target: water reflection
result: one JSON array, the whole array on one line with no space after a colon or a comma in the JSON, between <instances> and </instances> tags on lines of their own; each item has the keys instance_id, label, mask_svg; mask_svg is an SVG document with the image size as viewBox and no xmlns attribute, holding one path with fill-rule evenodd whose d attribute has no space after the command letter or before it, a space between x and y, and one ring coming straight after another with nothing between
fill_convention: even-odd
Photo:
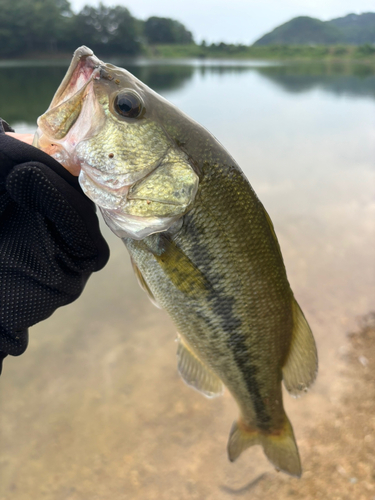
<instances>
[{"instance_id":1,"label":"water reflection","mask_svg":"<svg viewBox=\"0 0 375 500\"><path fill-rule=\"evenodd\" d=\"M111 258L104 270L93 275L81 298L31 329L29 348L22 357L7 359L0 383L0 499L88 500L200 499L223 500L236 495L257 499L272 498L370 498L373 492L374 453L373 387L375 355L368 342L351 351L345 333L353 331L356 318L373 310L375 283L374 127L372 92L374 72L347 67L314 65L274 67L247 64L193 63L124 65L216 135L240 164L273 219L294 293L308 318L317 340L320 359L319 377L311 392L302 399L285 398L286 409L293 423L305 471L301 481L277 475L257 447L247 451L236 464L228 463L225 450L230 427L237 410L228 393L210 402L183 384L176 371L175 327L164 312L153 307L136 282L129 259L121 242L103 225L103 233L111 247ZM35 127L35 117L45 110L67 66L51 68L0 68L1 95L0 115L12 122L16 119L28 122L30 131ZM352 351L353 364L348 372L347 355Z\"/></svg>"},{"instance_id":2,"label":"water reflection","mask_svg":"<svg viewBox=\"0 0 375 500\"><path fill-rule=\"evenodd\" d=\"M368 97L375 98L375 68L364 65L343 65L337 64L328 66L321 64L312 64L310 65L299 65L257 68L257 70L261 75L274 82L284 90L288 92L299 93L307 92L317 88L330 93L341 95Z\"/></svg>"},{"instance_id":3,"label":"water reflection","mask_svg":"<svg viewBox=\"0 0 375 500\"><path fill-rule=\"evenodd\" d=\"M219 76L238 75L253 72L273 82L284 91L295 93L304 93L316 88L333 94L375 98L375 69L365 65L336 65L315 64L289 65L251 64L233 62L224 64L218 62L207 64L207 62L176 63L172 64L163 62L146 64L141 61L115 61L121 64L146 84L158 92L180 89L197 75L203 79L215 75ZM36 120L47 108L53 95L66 72L68 62L60 61L53 66L39 65L34 67L30 65L23 66L9 65L0 67L0 106L1 114L11 123L23 122L35 124Z\"/></svg>"},{"instance_id":4,"label":"water reflection","mask_svg":"<svg viewBox=\"0 0 375 500\"><path fill-rule=\"evenodd\" d=\"M55 92L66 72L66 67L12 67L0 69L0 115L10 123L23 122L31 123L35 124L37 119L48 107Z\"/></svg>"},{"instance_id":5,"label":"water reflection","mask_svg":"<svg viewBox=\"0 0 375 500\"><path fill-rule=\"evenodd\" d=\"M40 66L36 67L0 67L0 107L1 115L10 123L23 122L35 124L38 117L48 108L49 104L67 69L67 65L63 64L59 67ZM194 68L187 66L172 66L168 65L144 66L129 64L125 67L145 83L158 92L182 87L185 82L192 78Z\"/></svg>"},{"instance_id":6,"label":"water reflection","mask_svg":"<svg viewBox=\"0 0 375 500\"><path fill-rule=\"evenodd\" d=\"M192 66L184 65L135 65L129 64L124 67L142 81L157 92L182 88L185 83L191 79L195 70Z\"/></svg>"}]
</instances>

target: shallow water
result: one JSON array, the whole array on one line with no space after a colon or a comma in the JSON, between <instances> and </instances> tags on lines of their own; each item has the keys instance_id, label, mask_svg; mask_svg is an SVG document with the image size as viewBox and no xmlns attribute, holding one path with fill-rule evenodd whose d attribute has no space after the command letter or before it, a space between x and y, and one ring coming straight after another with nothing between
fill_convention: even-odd
<instances>
[{"instance_id":1,"label":"shallow water","mask_svg":"<svg viewBox=\"0 0 375 500\"><path fill-rule=\"evenodd\" d=\"M177 375L173 324L165 313L153 307L135 281L125 247L103 224L103 231L111 247L111 260L105 269L91 278L81 298L30 330L30 346L22 357L6 359L0 385L0 500L40 498L51 500L164 499L231 499L231 488L240 488L267 471L267 482L277 477L258 446L245 452L234 465L226 460L226 442L231 424L238 412L229 394L215 400L208 400L186 386ZM310 323L318 345L320 364L319 378L310 393L296 401L285 394L285 406L294 427L303 460L316 422L328 419L349 381L344 377L346 334L355 328L357 318L375 309L375 165L375 75L364 67L280 66L195 61L194 63L152 64L146 62L127 64L128 69L207 128L219 139L241 166L271 216L277 232L291 285ZM0 67L1 115L21 131L34 131L36 119L47 107L66 67Z\"/></svg>"}]
</instances>

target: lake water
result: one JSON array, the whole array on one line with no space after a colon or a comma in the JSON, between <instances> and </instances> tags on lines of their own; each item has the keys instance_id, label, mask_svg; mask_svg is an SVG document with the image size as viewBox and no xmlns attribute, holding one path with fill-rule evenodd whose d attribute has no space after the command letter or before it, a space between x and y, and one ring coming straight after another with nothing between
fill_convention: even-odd
<instances>
[{"instance_id":1,"label":"lake water","mask_svg":"<svg viewBox=\"0 0 375 500\"><path fill-rule=\"evenodd\" d=\"M105 269L91 278L81 298L30 330L30 348L19 358L6 358L0 385L0 500L195 499L232 499L235 491L247 499L251 493L240 488L266 472L268 485L280 480L258 447L247 450L234 465L226 460L226 440L237 410L229 394L211 401L185 386L176 372L175 328L165 313L153 307L136 283L124 245L103 225L103 231L111 247L111 260ZM347 334L357 328L358 320L375 309L375 73L365 66L285 65L228 61L177 61L172 63L127 62L125 67L212 132L237 160L271 216L279 239L291 285L316 336L320 361L319 378L310 393L296 401L285 394L285 406L294 427L304 464L307 460L316 427L325 425L351 381L345 375ZM67 65L31 64L23 67L8 63L0 66L0 115L21 132L34 131L37 117L45 111L65 72ZM371 487L368 497L355 494L365 483L351 481L352 498L372 498ZM331 451L324 456L328 470L336 459ZM278 498L295 497L292 489ZM302 480L315 472L307 468ZM331 474L340 472L338 461ZM295 479L285 478L294 485Z\"/></svg>"}]
</instances>

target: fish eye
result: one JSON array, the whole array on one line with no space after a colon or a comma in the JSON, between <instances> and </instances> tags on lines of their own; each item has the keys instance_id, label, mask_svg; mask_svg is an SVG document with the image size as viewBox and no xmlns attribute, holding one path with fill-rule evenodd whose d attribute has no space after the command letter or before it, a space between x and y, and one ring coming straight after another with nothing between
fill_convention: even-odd
<instances>
[{"instance_id":1,"label":"fish eye","mask_svg":"<svg viewBox=\"0 0 375 500\"><path fill-rule=\"evenodd\" d=\"M122 92L117 95L114 100L114 108L119 115L129 118L136 118L140 116L143 110L143 101L139 95L132 91L125 91L127 92Z\"/></svg>"}]
</instances>

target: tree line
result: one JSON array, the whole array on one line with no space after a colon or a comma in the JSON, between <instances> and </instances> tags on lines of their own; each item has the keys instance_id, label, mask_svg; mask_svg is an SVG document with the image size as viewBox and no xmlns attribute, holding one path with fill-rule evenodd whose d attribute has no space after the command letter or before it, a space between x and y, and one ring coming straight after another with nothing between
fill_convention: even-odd
<instances>
[{"instance_id":1,"label":"tree line","mask_svg":"<svg viewBox=\"0 0 375 500\"><path fill-rule=\"evenodd\" d=\"M0 57L18 57L30 54L45 54L70 53L79 46L84 44L88 46L99 55L135 56L141 53L146 45L163 44L186 44L193 43L192 33L186 29L184 25L173 19L152 16L145 21L133 17L128 9L122 6L116 6L112 7L101 4L97 7L85 5L79 13L74 13L68 0L0 0Z\"/></svg>"}]
</instances>

